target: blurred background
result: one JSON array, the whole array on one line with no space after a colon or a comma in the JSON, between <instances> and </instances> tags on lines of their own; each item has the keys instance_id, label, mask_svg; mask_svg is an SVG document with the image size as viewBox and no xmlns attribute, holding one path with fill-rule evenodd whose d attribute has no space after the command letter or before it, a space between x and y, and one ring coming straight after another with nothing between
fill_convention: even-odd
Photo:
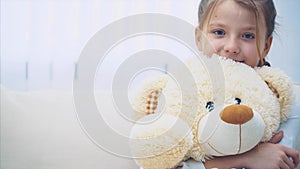
<instances>
[{"instance_id":1,"label":"blurred background","mask_svg":"<svg viewBox=\"0 0 300 169\"><path fill-rule=\"evenodd\" d=\"M140 0L127 0L129 1L117 0L108 1L100 0L85 0L87 1L71 0L1 0L1 84L9 89L21 91L52 89L57 90L72 89L72 81L76 76L76 69L77 61L83 48L91 37L98 31L105 26L117 20L130 15L145 13L158 13L171 15L177 17L186 21L193 25L197 26L197 10L200 0L190 0L186 1L178 0L165 0L161 1L157 0L150 1ZM300 76L295 72L299 72L300 63L300 59L298 55L299 49L300 39L295 37L300 29L300 22L296 19L299 14L300 1L296 0L275 0L275 4L277 8L278 12L276 33L274 39L271 51L267 59L271 62L272 66L282 68L292 79L294 83L300 84ZM131 39L125 43L118 50L123 54L119 57L128 57L134 50L150 48L158 48L170 51L181 57L188 54L188 50L171 40L154 37L139 38ZM106 76L113 76L113 71L105 70ZM167 63L161 67L165 69L169 67L171 63Z\"/></svg>"}]
</instances>

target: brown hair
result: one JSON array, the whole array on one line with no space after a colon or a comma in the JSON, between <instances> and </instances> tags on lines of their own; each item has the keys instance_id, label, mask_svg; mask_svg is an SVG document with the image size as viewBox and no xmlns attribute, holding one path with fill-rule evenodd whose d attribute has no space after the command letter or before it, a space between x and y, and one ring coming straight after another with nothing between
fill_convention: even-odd
<instances>
[{"instance_id":1,"label":"brown hair","mask_svg":"<svg viewBox=\"0 0 300 169\"><path fill-rule=\"evenodd\" d=\"M250 10L255 14L256 20L256 33L258 37L257 39L256 37L256 43L257 49L260 59L259 66L270 64L266 62L261 55L259 48L259 34L258 23L260 19L264 19L264 21L266 28L266 38L268 39L273 34L275 27L275 20L277 13L274 5L273 0L234 0L234 2ZM212 14L217 4L223 0L201 0L198 10L198 16L199 28L203 30L204 22L206 21L209 23ZM259 15L259 11L262 11L263 15Z\"/></svg>"}]
</instances>

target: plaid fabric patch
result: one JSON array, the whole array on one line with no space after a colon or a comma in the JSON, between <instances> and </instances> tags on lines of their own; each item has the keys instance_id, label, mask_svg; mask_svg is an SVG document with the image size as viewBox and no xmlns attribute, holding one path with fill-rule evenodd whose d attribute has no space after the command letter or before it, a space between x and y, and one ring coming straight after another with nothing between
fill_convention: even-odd
<instances>
[{"instance_id":1,"label":"plaid fabric patch","mask_svg":"<svg viewBox=\"0 0 300 169\"><path fill-rule=\"evenodd\" d=\"M147 101L146 110L146 114L154 114L158 104L158 99L160 95L160 91L158 90L151 92L148 97Z\"/></svg>"}]
</instances>

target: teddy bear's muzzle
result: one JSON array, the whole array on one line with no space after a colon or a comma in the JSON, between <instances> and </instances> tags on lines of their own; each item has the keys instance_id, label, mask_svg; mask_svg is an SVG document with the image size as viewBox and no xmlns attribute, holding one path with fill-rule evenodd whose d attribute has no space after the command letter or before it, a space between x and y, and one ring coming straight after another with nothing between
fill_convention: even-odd
<instances>
[{"instance_id":1,"label":"teddy bear's muzzle","mask_svg":"<svg viewBox=\"0 0 300 169\"><path fill-rule=\"evenodd\" d=\"M206 154L215 156L219 156L239 154L247 151L251 149L256 145L257 145L263 136L265 128L265 124L264 121L259 113L246 105L235 104L233 105L225 105L221 108L204 116L199 122L198 127L198 139L200 143L201 147ZM213 120L210 117L217 118Z\"/></svg>"},{"instance_id":2,"label":"teddy bear's muzzle","mask_svg":"<svg viewBox=\"0 0 300 169\"><path fill-rule=\"evenodd\" d=\"M220 114L220 118L225 122L232 124L238 124L240 125L245 123L252 119L254 115L252 109L249 107L245 105L241 105L237 104L238 105L232 105L225 107L221 113Z\"/></svg>"}]
</instances>

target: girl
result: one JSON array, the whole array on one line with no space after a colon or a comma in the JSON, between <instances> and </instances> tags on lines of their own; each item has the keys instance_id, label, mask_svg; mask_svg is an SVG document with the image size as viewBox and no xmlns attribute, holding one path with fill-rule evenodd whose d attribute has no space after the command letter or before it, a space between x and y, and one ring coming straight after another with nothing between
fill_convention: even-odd
<instances>
[{"instance_id":1,"label":"girl","mask_svg":"<svg viewBox=\"0 0 300 169\"><path fill-rule=\"evenodd\" d=\"M275 23L276 11L272 0L202 0L200 4L198 13L199 25L195 30L197 47L208 56L214 53L246 64L252 67L267 65L270 65L264 60L270 49L272 42ZM279 132L267 143L262 143L251 151L240 155L221 157L214 158L205 162L205 168L210 168L214 167L220 169L224 168L228 169L233 167L237 168L266 169L291 169L296 168L299 162L299 152L286 146L275 144L283 138L283 132Z\"/></svg>"}]
</instances>

